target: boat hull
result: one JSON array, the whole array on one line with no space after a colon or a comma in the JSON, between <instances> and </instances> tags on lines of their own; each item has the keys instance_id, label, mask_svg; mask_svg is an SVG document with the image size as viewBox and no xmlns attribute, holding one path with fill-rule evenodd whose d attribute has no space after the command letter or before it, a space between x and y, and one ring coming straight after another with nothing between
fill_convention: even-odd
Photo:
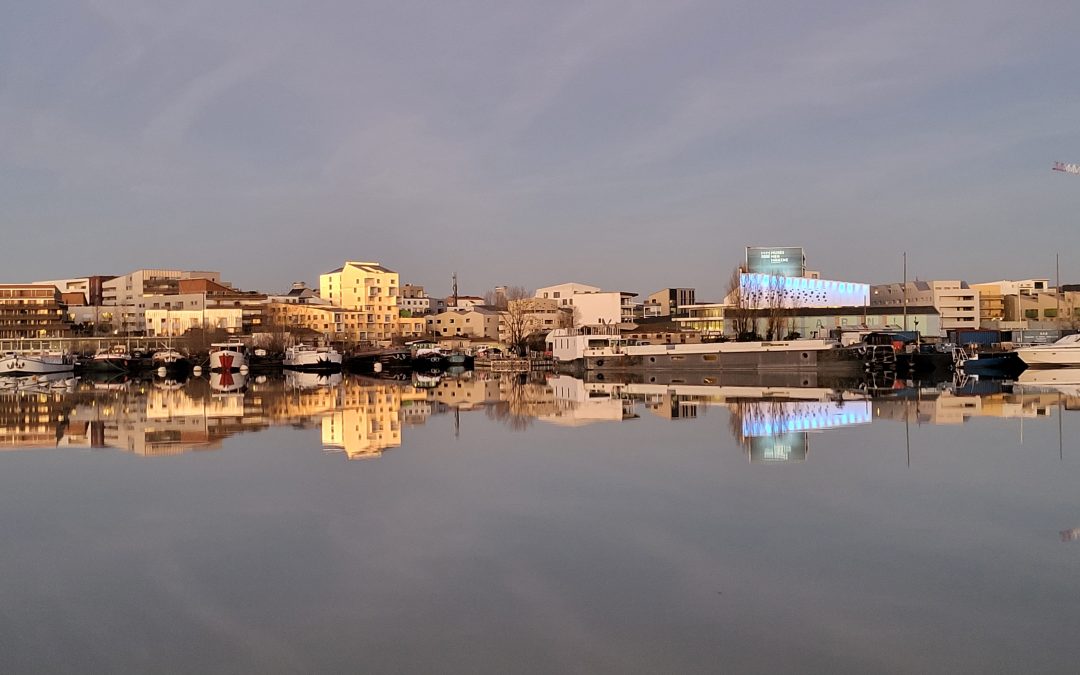
<instances>
[{"instance_id":1,"label":"boat hull","mask_svg":"<svg viewBox=\"0 0 1080 675\"><path fill-rule=\"evenodd\" d=\"M210 352L209 359L209 367L212 372L229 371L237 371L247 366L247 362L246 353L240 350L226 349L218 349Z\"/></svg>"},{"instance_id":2,"label":"boat hull","mask_svg":"<svg viewBox=\"0 0 1080 675\"><path fill-rule=\"evenodd\" d=\"M809 371L842 374L856 374L866 372L869 362L858 348L837 348L822 350L798 350L710 352L675 354L658 353L654 354L586 356L584 362L585 369L591 371L629 371L678 370L764 372L772 371L783 372Z\"/></svg>"},{"instance_id":3,"label":"boat hull","mask_svg":"<svg viewBox=\"0 0 1080 675\"><path fill-rule=\"evenodd\" d=\"M342 367L342 355L334 351L328 352L309 352L287 353L282 365L284 369L303 372L313 372L330 373L339 372Z\"/></svg>"},{"instance_id":4,"label":"boat hull","mask_svg":"<svg viewBox=\"0 0 1080 675\"><path fill-rule=\"evenodd\" d=\"M75 369L74 360L59 356L53 357L52 356L8 354L0 357L0 375L7 376L21 376L71 372Z\"/></svg>"},{"instance_id":5,"label":"boat hull","mask_svg":"<svg viewBox=\"0 0 1080 675\"><path fill-rule=\"evenodd\" d=\"M1075 347L1067 348L1055 348L1051 346L1021 348L1016 351L1019 356L1028 366L1050 368L1073 367L1080 367L1080 349Z\"/></svg>"}]
</instances>

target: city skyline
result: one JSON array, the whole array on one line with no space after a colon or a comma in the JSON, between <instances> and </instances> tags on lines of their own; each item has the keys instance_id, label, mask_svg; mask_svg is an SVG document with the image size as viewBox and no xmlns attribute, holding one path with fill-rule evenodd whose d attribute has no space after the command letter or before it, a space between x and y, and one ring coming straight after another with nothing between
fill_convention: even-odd
<instances>
[{"instance_id":1,"label":"city skyline","mask_svg":"<svg viewBox=\"0 0 1080 675\"><path fill-rule=\"evenodd\" d=\"M1080 178L1051 171L1052 162L1080 160L1071 29L1080 19L1080 8L1062 1L1022 7L919 2L875 8L847 2L777 8L695 2L419 6L380 7L331 2L298 12L283 5L199 3L160 9L117 0L26 6L0 28L6 56L0 70L0 174L0 227L22 248L9 247L3 281L18 282L159 267L220 270L239 287L280 292L296 279L313 284L343 259L376 259L440 296L456 271L467 293L506 283L533 288L568 280L645 293L671 285L696 287L705 300L719 296L745 245L802 245L810 266L827 277L879 283L901 280L901 251L907 250L909 278L982 281L1054 276L1054 254L1061 252L1061 282L1080 282L1080 264L1065 253L1079 241L1071 219L1080 198Z\"/></svg>"}]
</instances>

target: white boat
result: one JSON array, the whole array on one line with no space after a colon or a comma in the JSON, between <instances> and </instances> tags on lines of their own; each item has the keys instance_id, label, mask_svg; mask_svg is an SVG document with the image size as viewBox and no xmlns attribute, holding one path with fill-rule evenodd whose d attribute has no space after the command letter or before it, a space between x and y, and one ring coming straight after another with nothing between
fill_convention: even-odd
<instances>
[{"instance_id":1,"label":"white boat","mask_svg":"<svg viewBox=\"0 0 1080 675\"><path fill-rule=\"evenodd\" d=\"M75 359L66 353L51 351L11 351L0 354L0 375L18 376L68 372L75 370Z\"/></svg>"},{"instance_id":2,"label":"white boat","mask_svg":"<svg viewBox=\"0 0 1080 675\"><path fill-rule=\"evenodd\" d=\"M1016 350L1019 356L1028 366L1037 367L1080 367L1080 334L1066 336L1051 344L1023 347Z\"/></svg>"},{"instance_id":3,"label":"white boat","mask_svg":"<svg viewBox=\"0 0 1080 675\"><path fill-rule=\"evenodd\" d=\"M341 370L342 355L331 347L317 347L306 345L296 345L286 349L283 362L284 369L297 370L333 372Z\"/></svg>"},{"instance_id":4,"label":"white boat","mask_svg":"<svg viewBox=\"0 0 1080 675\"><path fill-rule=\"evenodd\" d=\"M184 355L177 351L171 348L156 352L152 356L152 363L155 369L164 368L167 370L188 370L191 366L190 362Z\"/></svg>"},{"instance_id":5,"label":"white boat","mask_svg":"<svg viewBox=\"0 0 1080 675\"><path fill-rule=\"evenodd\" d=\"M240 342L229 342L227 343L212 343L209 355L210 360L209 365L211 372L230 371L237 371L247 367L248 346Z\"/></svg>"}]
</instances>

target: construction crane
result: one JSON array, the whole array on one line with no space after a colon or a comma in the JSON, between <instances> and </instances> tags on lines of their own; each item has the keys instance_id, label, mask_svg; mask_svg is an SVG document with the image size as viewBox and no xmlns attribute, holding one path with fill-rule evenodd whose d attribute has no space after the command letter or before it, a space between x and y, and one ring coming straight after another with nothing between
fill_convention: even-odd
<instances>
[{"instance_id":1,"label":"construction crane","mask_svg":"<svg viewBox=\"0 0 1080 675\"><path fill-rule=\"evenodd\" d=\"M1073 163L1055 162L1051 170L1073 174L1080 175L1080 164Z\"/></svg>"}]
</instances>

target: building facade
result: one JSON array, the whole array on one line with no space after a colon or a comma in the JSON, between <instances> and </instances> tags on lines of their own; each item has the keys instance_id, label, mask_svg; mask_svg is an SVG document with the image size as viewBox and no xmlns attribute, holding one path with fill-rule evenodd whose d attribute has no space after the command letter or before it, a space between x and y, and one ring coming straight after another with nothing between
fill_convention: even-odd
<instances>
[{"instance_id":1,"label":"building facade","mask_svg":"<svg viewBox=\"0 0 1080 675\"><path fill-rule=\"evenodd\" d=\"M649 318L675 316L685 315L685 311L679 308L695 304L695 288L665 288L648 296L643 305L643 318Z\"/></svg>"},{"instance_id":2,"label":"building facade","mask_svg":"<svg viewBox=\"0 0 1080 675\"><path fill-rule=\"evenodd\" d=\"M897 309L902 316L905 301L909 308L913 306L933 307L940 318L940 335L950 330L970 330L980 326L980 292L970 287L967 282L956 280L939 280L937 281L915 281L871 286L870 301L871 307ZM927 331L919 329L926 335Z\"/></svg>"},{"instance_id":3,"label":"building facade","mask_svg":"<svg viewBox=\"0 0 1080 675\"><path fill-rule=\"evenodd\" d=\"M438 338L445 337L463 337L484 338L494 340L500 340L500 313L492 309L481 307L475 307L471 309L455 311L451 310L425 317L428 333Z\"/></svg>"},{"instance_id":4,"label":"building facade","mask_svg":"<svg viewBox=\"0 0 1080 675\"><path fill-rule=\"evenodd\" d=\"M62 337L69 337L72 332L72 325L67 319L67 314L61 300L61 294L55 285L47 284L2 284L0 288L0 339L28 339Z\"/></svg>"},{"instance_id":5,"label":"building facade","mask_svg":"<svg viewBox=\"0 0 1080 675\"><path fill-rule=\"evenodd\" d=\"M389 344L398 333L399 305L399 274L375 262L359 262L349 261L339 268L320 276L320 297L330 302L333 306L361 312L362 323L359 333L359 341L377 344Z\"/></svg>"}]
</instances>

